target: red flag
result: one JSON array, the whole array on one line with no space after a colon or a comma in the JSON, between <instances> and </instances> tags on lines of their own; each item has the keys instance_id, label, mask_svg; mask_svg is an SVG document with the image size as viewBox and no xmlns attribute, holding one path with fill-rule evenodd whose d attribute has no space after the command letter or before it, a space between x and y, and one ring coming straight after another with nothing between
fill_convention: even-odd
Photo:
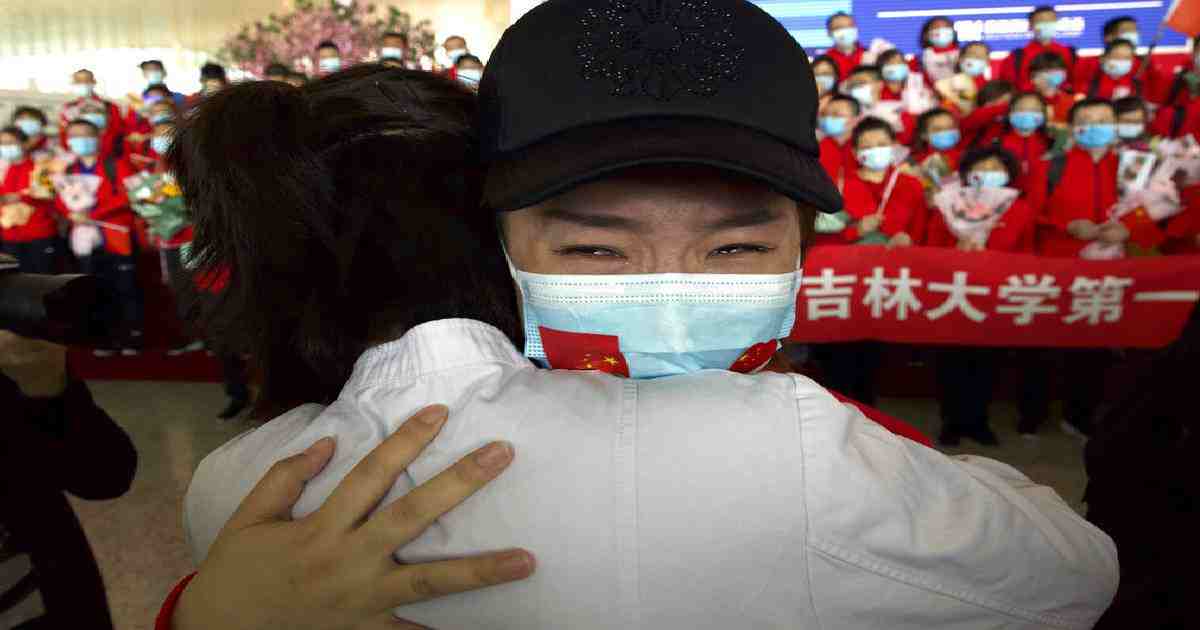
<instances>
[{"instance_id":1,"label":"red flag","mask_svg":"<svg viewBox=\"0 0 1200 630\"><path fill-rule=\"evenodd\" d=\"M1200 35L1200 3L1193 0L1175 0L1164 19L1164 23L1175 31L1194 37Z\"/></svg>"},{"instance_id":2,"label":"red flag","mask_svg":"<svg viewBox=\"0 0 1200 630\"><path fill-rule=\"evenodd\" d=\"M540 337L550 366L556 369L579 370L595 370L625 377L629 377L629 367L619 348L619 340L616 336L597 334L568 332L539 327Z\"/></svg>"},{"instance_id":3,"label":"red flag","mask_svg":"<svg viewBox=\"0 0 1200 630\"><path fill-rule=\"evenodd\" d=\"M777 342L773 340L754 345L745 352L728 368L730 371L742 373L750 373L764 366L772 357L776 353L778 346Z\"/></svg>"},{"instance_id":4,"label":"red flag","mask_svg":"<svg viewBox=\"0 0 1200 630\"><path fill-rule=\"evenodd\" d=\"M1155 221L1149 216L1144 208L1138 207L1134 211L1123 216L1120 221L1130 232L1129 242L1138 246L1145 250L1149 250L1157 247L1163 243L1167 238L1166 234L1160 229Z\"/></svg>"}]
</instances>

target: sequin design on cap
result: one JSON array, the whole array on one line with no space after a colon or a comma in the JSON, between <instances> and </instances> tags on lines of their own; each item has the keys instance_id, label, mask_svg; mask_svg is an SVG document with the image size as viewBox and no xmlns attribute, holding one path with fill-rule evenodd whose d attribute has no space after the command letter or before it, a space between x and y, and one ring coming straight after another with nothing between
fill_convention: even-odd
<instances>
[{"instance_id":1,"label":"sequin design on cap","mask_svg":"<svg viewBox=\"0 0 1200 630\"><path fill-rule=\"evenodd\" d=\"M683 92L698 96L711 96L717 93L722 85L739 81L744 49L737 44L733 28L734 12L709 0L610 0L606 6L585 8L580 17L582 35L574 48L581 65L584 80L603 79L611 83L613 96L647 96L662 101L670 100Z\"/></svg>"}]
</instances>

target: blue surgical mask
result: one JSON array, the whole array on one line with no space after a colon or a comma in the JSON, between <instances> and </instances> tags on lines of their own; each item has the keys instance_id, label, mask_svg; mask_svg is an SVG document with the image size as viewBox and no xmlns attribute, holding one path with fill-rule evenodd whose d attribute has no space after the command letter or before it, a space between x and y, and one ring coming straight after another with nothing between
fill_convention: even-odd
<instances>
[{"instance_id":1,"label":"blue surgical mask","mask_svg":"<svg viewBox=\"0 0 1200 630\"><path fill-rule=\"evenodd\" d=\"M67 139L68 149L77 156L88 157L96 155L99 149L99 141L98 137L84 136L78 137L71 137Z\"/></svg>"},{"instance_id":2,"label":"blue surgical mask","mask_svg":"<svg viewBox=\"0 0 1200 630\"><path fill-rule=\"evenodd\" d=\"M23 156L23 151L21 146L14 144L2 144L0 147L0 160L7 162L15 162L20 160Z\"/></svg>"},{"instance_id":3,"label":"blue surgical mask","mask_svg":"<svg viewBox=\"0 0 1200 630\"><path fill-rule=\"evenodd\" d=\"M788 337L795 321L800 272L768 275L685 274L603 275L549 275L528 273L511 269L522 299L527 357L557 369L599 369L640 379L664 377L708 369L750 371L761 367L778 347L777 340Z\"/></svg>"},{"instance_id":4,"label":"blue surgical mask","mask_svg":"<svg viewBox=\"0 0 1200 630\"><path fill-rule=\"evenodd\" d=\"M1009 116L1009 120L1013 127L1019 131L1027 133L1035 130L1041 127L1045 121L1044 113L1032 111L1012 111Z\"/></svg>"},{"instance_id":5,"label":"blue surgical mask","mask_svg":"<svg viewBox=\"0 0 1200 630\"><path fill-rule=\"evenodd\" d=\"M1131 43L1135 47L1139 45L1139 41L1140 39L1138 31L1129 31L1124 33L1117 35L1117 39L1123 39Z\"/></svg>"},{"instance_id":6,"label":"blue surgical mask","mask_svg":"<svg viewBox=\"0 0 1200 630\"><path fill-rule=\"evenodd\" d=\"M388 59L399 60L403 58L403 49L395 47L382 47L380 50L380 55L381 59Z\"/></svg>"},{"instance_id":7,"label":"blue surgical mask","mask_svg":"<svg viewBox=\"0 0 1200 630\"><path fill-rule=\"evenodd\" d=\"M156 153L160 155L165 155L171 146L172 138L169 136L153 136L150 141L151 147L154 151Z\"/></svg>"},{"instance_id":8,"label":"blue surgical mask","mask_svg":"<svg viewBox=\"0 0 1200 630\"><path fill-rule=\"evenodd\" d=\"M15 121L15 125L24 132L27 136L32 137L41 134L43 127L42 123L38 120L27 118L23 118Z\"/></svg>"},{"instance_id":9,"label":"blue surgical mask","mask_svg":"<svg viewBox=\"0 0 1200 630\"><path fill-rule=\"evenodd\" d=\"M901 64L890 64L882 67L881 71L885 80L891 82L899 82L903 81L908 77L909 69L907 65Z\"/></svg>"},{"instance_id":10,"label":"blue surgical mask","mask_svg":"<svg viewBox=\"0 0 1200 630\"><path fill-rule=\"evenodd\" d=\"M857 156L858 162L870 170L879 171L885 170L892 165L894 157L894 150L892 146L882 146L862 150L858 152Z\"/></svg>"},{"instance_id":11,"label":"blue surgical mask","mask_svg":"<svg viewBox=\"0 0 1200 630\"><path fill-rule=\"evenodd\" d=\"M94 92L94 86L89 83L74 83L72 86L72 90L76 96L83 98L87 98L92 96Z\"/></svg>"},{"instance_id":12,"label":"blue surgical mask","mask_svg":"<svg viewBox=\"0 0 1200 630\"><path fill-rule=\"evenodd\" d=\"M333 57L319 59L318 64L319 68L324 72L329 73L338 72L341 68L341 58Z\"/></svg>"},{"instance_id":13,"label":"blue surgical mask","mask_svg":"<svg viewBox=\"0 0 1200 630\"><path fill-rule=\"evenodd\" d=\"M156 70L146 71L144 76L148 85L153 85L162 84L164 79L164 72Z\"/></svg>"},{"instance_id":14,"label":"blue surgical mask","mask_svg":"<svg viewBox=\"0 0 1200 630\"><path fill-rule=\"evenodd\" d=\"M1122 139L1129 140L1141 137L1144 132L1145 126L1143 123L1117 123L1117 135Z\"/></svg>"},{"instance_id":15,"label":"blue surgical mask","mask_svg":"<svg viewBox=\"0 0 1200 630\"><path fill-rule=\"evenodd\" d=\"M822 131L828 136L835 137L839 137L844 134L848 125L848 118L837 116L822 116L819 120L819 124Z\"/></svg>"},{"instance_id":16,"label":"blue surgical mask","mask_svg":"<svg viewBox=\"0 0 1200 630\"><path fill-rule=\"evenodd\" d=\"M844 47L849 47L857 43L859 34L857 28L853 27L846 27L837 29L831 32L831 38L836 45Z\"/></svg>"},{"instance_id":17,"label":"blue surgical mask","mask_svg":"<svg viewBox=\"0 0 1200 630\"><path fill-rule=\"evenodd\" d=\"M984 60L976 58L964 58L961 64L962 71L969 76L974 77L983 75L988 65Z\"/></svg>"},{"instance_id":18,"label":"blue surgical mask","mask_svg":"<svg viewBox=\"0 0 1200 630\"><path fill-rule=\"evenodd\" d=\"M171 114L167 114L163 113L163 114L152 115L149 119L149 121L152 125L156 125L173 122L174 118Z\"/></svg>"},{"instance_id":19,"label":"blue surgical mask","mask_svg":"<svg viewBox=\"0 0 1200 630\"><path fill-rule=\"evenodd\" d=\"M941 151L950 149L957 145L961 137L958 129L949 129L929 134L929 144L935 149Z\"/></svg>"},{"instance_id":20,"label":"blue surgical mask","mask_svg":"<svg viewBox=\"0 0 1200 630\"><path fill-rule=\"evenodd\" d=\"M849 90L849 95L860 103L863 108L868 108L874 105L875 98L871 84L863 84Z\"/></svg>"},{"instance_id":21,"label":"blue surgical mask","mask_svg":"<svg viewBox=\"0 0 1200 630\"><path fill-rule=\"evenodd\" d=\"M1066 78L1066 72L1063 70L1054 70L1045 72L1040 75L1046 85L1051 88L1056 89L1062 85Z\"/></svg>"},{"instance_id":22,"label":"blue surgical mask","mask_svg":"<svg viewBox=\"0 0 1200 630\"><path fill-rule=\"evenodd\" d=\"M1035 25L1034 28L1034 33L1037 40L1043 43L1047 43L1054 39L1057 33L1057 22L1043 22Z\"/></svg>"},{"instance_id":23,"label":"blue surgical mask","mask_svg":"<svg viewBox=\"0 0 1200 630\"><path fill-rule=\"evenodd\" d=\"M1103 67L1104 72L1112 78L1117 79L1126 75L1132 70L1132 60L1128 59L1109 59L1104 62Z\"/></svg>"},{"instance_id":24,"label":"blue surgical mask","mask_svg":"<svg viewBox=\"0 0 1200 630\"><path fill-rule=\"evenodd\" d=\"M105 129L107 122L107 116L101 113L95 112L88 112L80 115L80 118L89 122L96 126L101 132Z\"/></svg>"},{"instance_id":25,"label":"blue surgical mask","mask_svg":"<svg viewBox=\"0 0 1200 630\"><path fill-rule=\"evenodd\" d=\"M932 45L936 47L945 47L950 45L954 40L955 32L953 28L945 27L939 27L929 31L929 40Z\"/></svg>"},{"instance_id":26,"label":"blue surgical mask","mask_svg":"<svg viewBox=\"0 0 1200 630\"><path fill-rule=\"evenodd\" d=\"M1076 127L1074 131L1074 137L1076 142L1081 146L1088 149L1097 149L1106 147L1113 143L1116 136L1116 129L1114 124L1110 123L1104 124L1089 124Z\"/></svg>"},{"instance_id":27,"label":"blue surgical mask","mask_svg":"<svg viewBox=\"0 0 1200 630\"><path fill-rule=\"evenodd\" d=\"M814 78L817 86L822 92L826 92L832 90L836 82L834 75L822 74L820 75L815 75Z\"/></svg>"},{"instance_id":28,"label":"blue surgical mask","mask_svg":"<svg viewBox=\"0 0 1200 630\"><path fill-rule=\"evenodd\" d=\"M1008 173L1004 171L974 171L968 175L968 181L971 186L978 188L997 188L1006 186L1009 181Z\"/></svg>"},{"instance_id":29,"label":"blue surgical mask","mask_svg":"<svg viewBox=\"0 0 1200 630\"><path fill-rule=\"evenodd\" d=\"M469 86L474 87L478 86L483 74L483 71L479 69L463 69L457 71L456 75L459 81Z\"/></svg>"},{"instance_id":30,"label":"blue surgical mask","mask_svg":"<svg viewBox=\"0 0 1200 630\"><path fill-rule=\"evenodd\" d=\"M459 59L468 54L468 49L454 49L452 50L447 50L446 55L451 64L451 65L456 64Z\"/></svg>"}]
</instances>

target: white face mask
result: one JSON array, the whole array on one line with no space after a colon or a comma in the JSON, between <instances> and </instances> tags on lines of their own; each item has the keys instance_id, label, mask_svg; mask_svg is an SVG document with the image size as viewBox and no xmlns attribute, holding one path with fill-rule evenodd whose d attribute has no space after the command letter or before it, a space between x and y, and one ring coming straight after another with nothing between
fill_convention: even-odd
<instances>
[{"instance_id":1,"label":"white face mask","mask_svg":"<svg viewBox=\"0 0 1200 630\"><path fill-rule=\"evenodd\" d=\"M394 47L382 47L380 50L380 57L383 59L390 59L399 60L403 58L403 49Z\"/></svg>"},{"instance_id":2,"label":"white face mask","mask_svg":"<svg viewBox=\"0 0 1200 630\"><path fill-rule=\"evenodd\" d=\"M95 87L89 83L74 83L72 86L72 90L76 96L85 98L92 96Z\"/></svg>"},{"instance_id":3,"label":"white face mask","mask_svg":"<svg viewBox=\"0 0 1200 630\"><path fill-rule=\"evenodd\" d=\"M463 69L457 71L456 75L460 82L472 87L477 87L482 77L483 71L479 69Z\"/></svg>"},{"instance_id":4,"label":"white face mask","mask_svg":"<svg viewBox=\"0 0 1200 630\"><path fill-rule=\"evenodd\" d=\"M469 52L465 49L454 49L452 50L447 50L446 53L448 59L452 65L458 61L458 60Z\"/></svg>"},{"instance_id":5,"label":"white face mask","mask_svg":"<svg viewBox=\"0 0 1200 630\"><path fill-rule=\"evenodd\" d=\"M341 62L340 58L335 57L321 58L318 63L321 70L328 73L337 72L341 67Z\"/></svg>"},{"instance_id":6,"label":"white face mask","mask_svg":"<svg viewBox=\"0 0 1200 630\"><path fill-rule=\"evenodd\" d=\"M868 108L874 105L875 99L871 84L864 84L855 87L849 90L849 95L859 102L862 107Z\"/></svg>"}]
</instances>

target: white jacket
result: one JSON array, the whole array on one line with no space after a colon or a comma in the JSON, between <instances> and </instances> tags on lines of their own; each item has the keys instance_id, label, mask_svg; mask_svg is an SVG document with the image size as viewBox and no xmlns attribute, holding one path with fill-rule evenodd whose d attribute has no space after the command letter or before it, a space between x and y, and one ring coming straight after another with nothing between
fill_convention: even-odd
<instances>
[{"instance_id":1,"label":"white jacket","mask_svg":"<svg viewBox=\"0 0 1200 630\"><path fill-rule=\"evenodd\" d=\"M337 435L337 452L322 474L309 483L293 513L299 518L316 510L353 466L418 409L433 403L447 403L452 413L437 439L395 484L384 506L490 440L510 440L517 454L510 469L395 555L405 563L450 558L513 547L529 548L538 559L538 572L528 580L405 607L397 615L442 630L475 628L652 629L909 629L1090 628L1109 604L1117 587L1117 553L1110 538L1075 513L1051 488L1037 485L1009 465L976 456L951 457L892 434L803 376L709 371L641 382L601 374L538 370L495 328L471 320L444 320L419 326L398 340L364 352L338 400L332 406L304 405L236 438L203 459L186 496L186 528L196 563L202 561L221 527L273 462L302 451L322 436Z\"/></svg>"}]
</instances>

